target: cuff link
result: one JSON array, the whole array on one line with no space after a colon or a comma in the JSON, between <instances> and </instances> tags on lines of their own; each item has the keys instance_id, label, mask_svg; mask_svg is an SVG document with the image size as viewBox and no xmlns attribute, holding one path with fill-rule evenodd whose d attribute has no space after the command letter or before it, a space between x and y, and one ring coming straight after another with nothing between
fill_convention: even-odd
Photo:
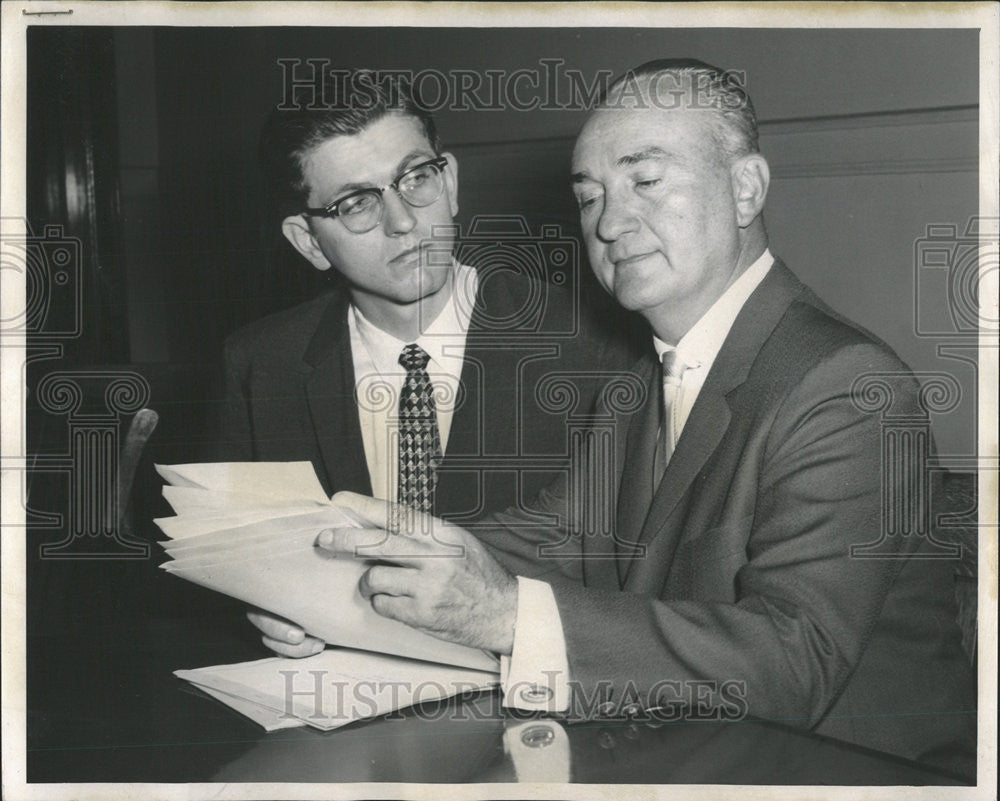
<instances>
[{"instance_id":1,"label":"cuff link","mask_svg":"<svg viewBox=\"0 0 1000 801\"><path fill-rule=\"evenodd\" d=\"M526 746L530 748L542 748L547 747L555 741L555 732L551 726L547 725L533 725L526 729L521 735L521 742Z\"/></svg>"},{"instance_id":2,"label":"cuff link","mask_svg":"<svg viewBox=\"0 0 1000 801\"><path fill-rule=\"evenodd\" d=\"M521 700L526 703L533 704L539 704L551 700L554 694L551 688L536 684L522 688L519 693Z\"/></svg>"}]
</instances>

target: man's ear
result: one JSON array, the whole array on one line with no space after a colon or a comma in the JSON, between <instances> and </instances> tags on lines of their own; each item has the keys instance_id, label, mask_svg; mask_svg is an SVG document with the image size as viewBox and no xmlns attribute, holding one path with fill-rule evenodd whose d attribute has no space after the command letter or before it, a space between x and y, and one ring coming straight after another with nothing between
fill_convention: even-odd
<instances>
[{"instance_id":1,"label":"man's ear","mask_svg":"<svg viewBox=\"0 0 1000 801\"><path fill-rule=\"evenodd\" d=\"M282 232L291 245L318 270L325 271L331 268L331 264L323 252L312 232L308 222L303 215L293 215L285 218L282 224Z\"/></svg>"},{"instance_id":2,"label":"man's ear","mask_svg":"<svg viewBox=\"0 0 1000 801\"><path fill-rule=\"evenodd\" d=\"M757 153L751 153L736 160L731 168L731 177L738 224L741 228L746 228L760 215L764 207L770 179L769 167L765 158Z\"/></svg>"},{"instance_id":3,"label":"man's ear","mask_svg":"<svg viewBox=\"0 0 1000 801\"><path fill-rule=\"evenodd\" d=\"M456 216L459 210L458 201L458 164L453 154L447 152L441 154L447 160L448 165L443 174L445 181L445 190L448 196L449 204L452 217Z\"/></svg>"}]
</instances>

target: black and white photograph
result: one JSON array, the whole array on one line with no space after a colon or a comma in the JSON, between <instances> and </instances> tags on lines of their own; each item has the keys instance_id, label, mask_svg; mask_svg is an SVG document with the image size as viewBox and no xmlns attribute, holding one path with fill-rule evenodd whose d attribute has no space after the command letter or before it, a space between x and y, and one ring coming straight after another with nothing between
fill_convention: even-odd
<instances>
[{"instance_id":1,"label":"black and white photograph","mask_svg":"<svg viewBox=\"0 0 1000 801\"><path fill-rule=\"evenodd\" d=\"M0 254L2 390L3 786L4 799L721 798L996 798L997 665L998 118L999 6L995 3L123 3L50 1L3 3Z\"/></svg>"}]
</instances>

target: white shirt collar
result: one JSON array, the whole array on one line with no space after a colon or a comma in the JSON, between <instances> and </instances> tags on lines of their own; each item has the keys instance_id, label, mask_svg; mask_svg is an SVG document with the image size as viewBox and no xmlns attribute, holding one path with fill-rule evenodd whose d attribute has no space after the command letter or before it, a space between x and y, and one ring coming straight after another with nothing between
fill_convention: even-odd
<instances>
[{"instance_id":1,"label":"white shirt collar","mask_svg":"<svg viewBox=\"0 0 1000 801\"><path fill-rule=\"evenodd\" d=\"M714 361L739 313L750 296L766 276L774 260L768 248L740 275L680 340L675 348L654 335L654 346L659 359L667 351L676 349L680 361L690 369L709 368Z\"/></svg>"},{"instance_id":2,"label":"white shirt collar","mask_svg":"<svg viewBox=\"0 0 1000 801\"><path fill-rule=\"evenodd\" d=\"M456 264L451 295L439 314L425 329L415 342L427 352L435 366L440 370L460 378L464 356L464 345L464 339L468 330L478 287L478 274L474 269L465 265ZM351 309L359 336L368 349L377 369L384 373L399 372L398 356L407 343L372 324L353 303Z\"/></svg>"}]
</instances>

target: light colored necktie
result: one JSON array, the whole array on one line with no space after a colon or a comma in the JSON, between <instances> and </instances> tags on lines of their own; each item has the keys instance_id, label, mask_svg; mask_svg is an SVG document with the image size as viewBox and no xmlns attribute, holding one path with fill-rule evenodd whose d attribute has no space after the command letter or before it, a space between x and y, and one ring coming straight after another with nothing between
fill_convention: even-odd
<instances>
[{"instance_id":1,"label":"light colored necktie","mask_svg":"<svg viewBox=\"0 0 1000 801\"><path fill-rule=\"evenodd\" d=\"M398 361L407 372L399 401L399 444L398 448L399 476L397 501L421 512L433 512L434 493L437 481L437 469L442 457L442 451L432 383L426 369L430 356L415 343L403 348Z\"/></svg>"},{"instance_id":2,"label":"light colored necktie","mask_svg":"<svg viewBox=\"0 0 1000 801\"><path fill-rule=\"evenodd\" d=\"M668 350L663 353L661 360L661 384L662 390L660 427L654 463L653 483L655 492L659 485L674 450L676 419L674 409L681 387L681 378L687 366L678 359L676 350Z\"/></svg>"}]
</instances>

